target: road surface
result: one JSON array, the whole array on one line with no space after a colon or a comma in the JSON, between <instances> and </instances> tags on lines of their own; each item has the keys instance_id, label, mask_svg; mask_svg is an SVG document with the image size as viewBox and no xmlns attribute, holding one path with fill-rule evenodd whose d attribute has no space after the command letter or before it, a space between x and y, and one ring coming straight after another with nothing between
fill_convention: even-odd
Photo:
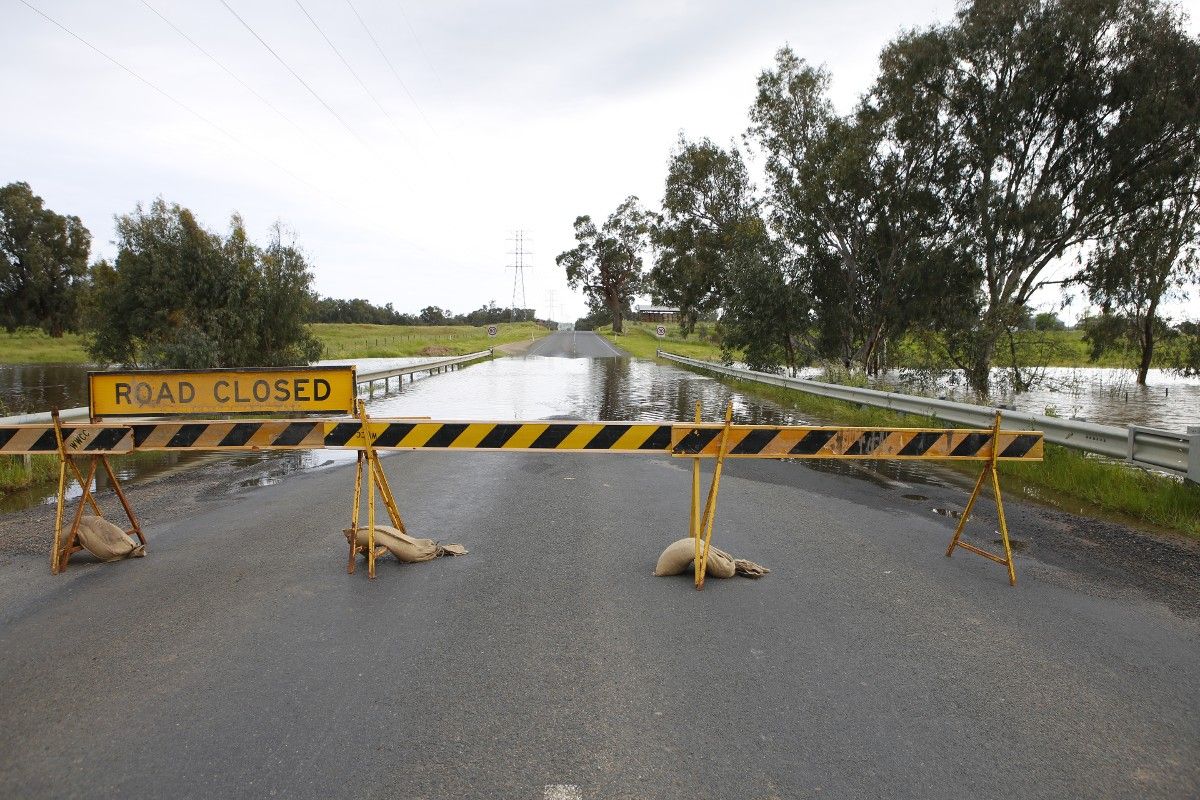
<instances>
[{"instance_id":1,"label":"road surface","mask_svg":"<svg viewBox=\"0 0 1200 800\"><path fill-rule=\"evenodd\" d=\"M575 331L557 331L539 340L527 350L527 355L556 357L585 358L602 358L625 357L627 354L619 350L598 334L588 331Z\"/></svg>"},{"instance_id":2,"label":"road surface","mask_svg":"<svg viewBox=\"0 0 1200 800\"><path fill-rule=\"evenodd\" d=\"M843 469L774 462L732 462L721 484L716 544L773 570L761 580L712 580L698 593L687 578L653 578L651 572L661 547L686 533L689 465L664 457L419 452L388 455L383 462L412 533L465 544L471 554L413 566L381 561L378 580L345 573L345 541L353 469L344 465L295 475L272 487L191 490L190 477L134 490L151 538L148 558L101 566L78 554L66 574L51 578L46 568L47 509L0 519L0 528L28 530L30 542L0 556L0 797L365 798L1058 798L1195 797L1200 795L1200 610L1195 547L1148 543L1117 560L1120 528L1009 500L1010 523L1020 544L1017 588L1009 587L1003 568L965 552L943 556L955 519L929 512L966 501L958 487L912 486ZM974 541L992 546L994 519L985 513L972 528ZM1079 543L1063 553L1039 547L1054 536Z\"/></svg>"}]
</instances>

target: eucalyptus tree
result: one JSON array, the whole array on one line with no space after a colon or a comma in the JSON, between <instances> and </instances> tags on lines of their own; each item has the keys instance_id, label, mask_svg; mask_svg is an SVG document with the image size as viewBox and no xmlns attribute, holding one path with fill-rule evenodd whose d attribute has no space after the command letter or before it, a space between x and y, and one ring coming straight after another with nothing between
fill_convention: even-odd
<instances>
[{"instance_id":1,"label":"eucalyptus tree","mask_svg":"<svg viewBox=\"0 0 1200 800\"><path fill-rule=\"evenodd\" d=\"M990 0L962 5L953 24L901 36L884 51L881 80L898 89L888 108L901 128L934 119L950 137L950 155L942 186L965 252L982 277L976 321L946 329L948 350L978 394L987 394L998 344L1014 330L1048 268L1102 237L1109 237L1161 198L1161 188L1146 180L1164 164L1173 163L1196 130L1171 110L1187 106L1195 85L1187 87L1159 44L1166 38L1185 38L1174 15L1157 0Z\"/></svg>"},{"instance_id":2,"label":"eucalyptus tree","mask_svg":"<svg viewBox=\"0 0 1200 800\"><path fill-rule=\"evenodd\" d=\"M284 242L282 229L277 225L266 249L250 241L241 218L234 215L225 238L204 228L189 210L158 198L150 206L116 218L118 254L113 262L100 261L91 268L92 290L88 304L89 354L100 362L152 367L191 368L283 365L305 363L320 357L321 346L304 323L312 313L311 272L302 252L293 244Z\"/></svg>"},{"instance_id":3,"label":"eucalyptus tree","mask_svg":"<svg viewBox=\"0 0 1200 800\"><path fill-rule=\"evenodd\" d=\"M79 217L59 214L45 207L43 199L34 194L28 182L16 182L0 187L0 324L10 331L23 326L39 327L53 337L61 337L65 331L76 327L78 297L86 279L91 236Z\"/></svg>"},{"instance_id":4,"label":"eucalyptus tree","mask_svg":"<svg viewBox=\"0 0 1200 800\"><path fill-rule=\"evenodd\" d=\"M592 306L605 308L611 316L614 333L623 333L623 317L632 300L644 287L644 263L643 252L647 249L651 230L656 220L655 215L643 209L636 196L628 196L599 228L587 214L576 218L574 225L577 247L557 255L556 263L565 269L568 286L583 290Z\"/></svg>"},{"instance_id":5,"label":"eucalyptus tree","mask_svg":"<svg viewBox=\"0 0 1200 800\"><path fill-rule=\"evenodd\" d=\"M700 316L723 308L728 301L735 263L752 257L765 240L759 205L742 156L736 148L725 150L706 138L692 143L681 136L669 163L664 193L662 219L654 228L652 236L656 251L656 262L650 273L650 283L656 300L681 309L681 330L685 335L691 332Z\"/></svg>"},{"instance_id":6,"label":"eucalyptus tree","mask_svg":"<svg viewBox=\"0 0 1200 800\"><path fill-rule=\"evenodd\" d=\"M790 246L810 294L817 353L873 372L881 365L883 348L914 326L930 325L945 308L959 309L973 297L954 240L952 221L939 184L948 167L948 143L936 119L919 124L898 125L887 104L894 102L894 88L881 81L850 115L838 116L828 98L829 74L810 66L786 47L778 52L774 67L758 77L758 95L750 113L750 133L765 155L771 221L780 238Z\"/></svg>"}]
</instances>

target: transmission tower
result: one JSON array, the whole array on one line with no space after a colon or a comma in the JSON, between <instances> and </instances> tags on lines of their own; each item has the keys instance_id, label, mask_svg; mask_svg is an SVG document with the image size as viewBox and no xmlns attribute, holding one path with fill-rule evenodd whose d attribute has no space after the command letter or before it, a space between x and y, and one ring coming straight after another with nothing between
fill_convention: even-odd
<instances>
[{"instance_id":1,"label":"transmission tower","mask_svg":"<svg viewBox=\"0 0 1200 800\"><path fill-rule=\"evenodd\" d=\"M532 267L525 263L525 256L533 254L525 249L526 232L518 228L509 240L514 243L514 250L509 252L514 258L514 262L506 267L514 270L513 297L510 312L510 321L516 322L518 284L520 288L521 306L522 313L527 307L524 274L524 270Z\"/></svg>"}]
</instances>

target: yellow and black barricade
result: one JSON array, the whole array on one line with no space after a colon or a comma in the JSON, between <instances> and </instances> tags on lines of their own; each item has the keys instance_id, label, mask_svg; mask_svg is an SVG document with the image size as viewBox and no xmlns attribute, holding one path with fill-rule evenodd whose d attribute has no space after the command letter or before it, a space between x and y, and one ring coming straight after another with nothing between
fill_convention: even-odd
<instances>
[{"instance_id":1,"label":"yellow and black barricade","mask_svg":"<svg viewBox=\"0 0 1200 800\"><path fill-rule=\"evenodd\" d=\"M1045 442L1040 431L1002 431L999 413L991 429L929 429L816 426L737 425L732 422L732 405L726 408L722 423L702 423L698 403L694 423L603 421L439 421L423 418L371 419L359 400L351 417L300 419L138 420L123 424L61 425L56 414L52 425L0 426L0 454L57 454L60 461L60 483L51 571L60 572L76 545L75 536L84 504L100 510L89 487L98 467L103 467L133 525L129 533L146 541L106 456L139 451L209 450L218 451L337 448L358 450L353 510L349 532L349 570L353 572L356 555L366 555L371 578L380 549L374 546L376 489L395 528L406 530L379 460L379 451L404 450L643 454L693 459L690 534L696 541L695 580L701 588L713 533L716 503L723 466L727 459L861 459L981 461L985 463L946 554L960 547L1005 565L1012 584L1016 579L997 471L999 461L1041 461ZM997 506L1004 556L998 556L961 540L962 534L985 482L990 477ZM84 488L74 522L62 541L62 519L66 503L66 477L69 470ZM701 505L699 461L708 458L717 460L706 501ZM364 479L368 513L366 545L357 544ZM80 456L91 459L86 477L74 460ZM209 373L209 386L220 380Z\"/></svg>"}]
</instances>

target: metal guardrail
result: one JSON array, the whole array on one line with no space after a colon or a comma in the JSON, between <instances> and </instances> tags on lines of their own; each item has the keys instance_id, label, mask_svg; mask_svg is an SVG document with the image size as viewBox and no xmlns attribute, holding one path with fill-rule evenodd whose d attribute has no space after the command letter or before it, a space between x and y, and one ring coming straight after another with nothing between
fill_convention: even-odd
<instances>
[{"instance_id":1,"label":"metal guardrail","mask_svg":"<svg viewBox=\"0 0 1200 800\"><path fill-rule=\"evenodd\" d=\"M658 350L656 355L666 360L734 378L792 389L835 399L924 416L972 427L986 427L999 410L1007 423L1016 423L1044 432L1047 441L1064 446L1174 473L1194 483L1200 483L1200 426L1190 426L1186 434L1140 426L1121 427L1005 409L793 378L688 358Z\"/></svg>"},{"instance_id":2,"label":"metal guardrail","mask_svg":"<svg viewBox=\"0 0 1200 800\"><path fill-rule=\"evenodd\" d=\"M446 368L467 363L489 357L493 355L493 350L489 349L465 355L407 366L388 368L367 372L357 372L356 379L359 385L365 384L369 385L377 381L423 372L429 372L440 371Z\"/></svg>"},{"instance_id":3,"label":"metal guardrail","mask_svg":"<svg viewBox=\"0 0 1200 800\"><path fill-rule=\"evenodd\" d=\"M427 371L431 374L436 371L493 356L493 350L489 349L465 355L417 364L357 373L355 382L359 385L367 385L369 390L375 382L388 380ZM51 422L51 412L38 412L0 417L0 424L8 425L29 424L42 424ZM89 407L85 406L61 410L59 416L64 421L90 420Z\"/></svg>"}]
</instances>

